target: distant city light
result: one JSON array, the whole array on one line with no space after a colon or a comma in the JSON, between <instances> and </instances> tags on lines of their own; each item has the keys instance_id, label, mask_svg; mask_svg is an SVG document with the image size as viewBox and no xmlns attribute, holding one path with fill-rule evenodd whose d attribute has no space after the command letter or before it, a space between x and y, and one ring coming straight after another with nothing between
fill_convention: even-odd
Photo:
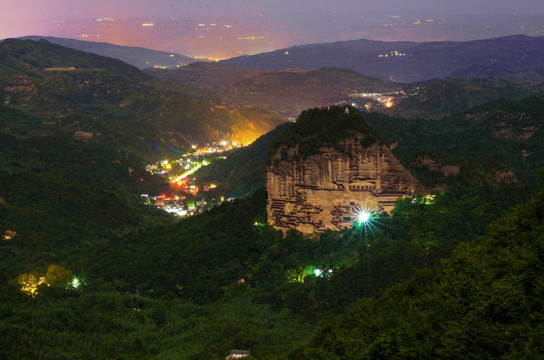
<instances>
[{"instance_id":1,"label":"distant city light","mask_svg":"<svg viewBox=\"0 0 544 360\"><path fill-rule=\"evenodd\" d=\"M197 179L189 177L201 168L208 165L218 159L226 159L226 156L220 154L230 150L235 147L245 146L245 144L228 140L223 140L218 142L214 142L203 147L196 145L191 146L193 150L185 153L171 148L169 149L181 153L181 158L173 160L163 160L154 164L150 164L146 166L146 170L153 174L159 175L169 180L174 193L164 193L159 196L154 196L147 194L141 194L143 203L173 214L179 216L192 216L201 213L211 207L225 201L225 197L213 198L208 201L204 200L193 202L182 195L177 195L181 192L195 196L199 193L200 189L194 182ZM202 190L206 192L216 188L218 184L210 183L211 184L202 186ZM232 197L227 200L232 201Z\"/></svg>"}]
</instances>

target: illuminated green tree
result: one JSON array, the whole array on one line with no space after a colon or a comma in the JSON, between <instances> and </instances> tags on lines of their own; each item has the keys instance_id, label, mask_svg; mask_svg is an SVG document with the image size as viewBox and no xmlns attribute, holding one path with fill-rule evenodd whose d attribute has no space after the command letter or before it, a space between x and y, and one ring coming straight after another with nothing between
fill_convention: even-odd
<instances>
[{"instance_id":1,"label":"illuminated green tree","mask_svg":"<svg viewBox=\"0 0 544 360\"><path fill-rule=\"evenodd\" d=\"M73 275L71 271L62 266L53 264L48 267L47 272L45 276L45 282L50 285L61 282L66 282L70 281Z\"/></svg>"},{"instance_id":2,"label":"illuminated green tree","mask_svg":"<svg viewBox=\"0 0 544 360\"><path fill-rule=\"evenodd\" d=\"M28 295L35 296L38 294L38 286L41 284L39 276L35 273L24 273L17 276L17 281L20 286L20 290Z\"/></svg>"}]
</instances>

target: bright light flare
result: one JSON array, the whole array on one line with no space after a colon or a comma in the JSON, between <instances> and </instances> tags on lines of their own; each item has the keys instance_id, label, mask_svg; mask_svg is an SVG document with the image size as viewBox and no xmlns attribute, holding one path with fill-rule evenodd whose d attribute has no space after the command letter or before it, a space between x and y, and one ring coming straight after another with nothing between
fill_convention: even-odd
<instances>
[{"instance_id":1,"label":"bright light flare","mask_svg":"<svg viewBox=\"0 0 544 360\"><path fill-rule=\"evenodd\" d=\"M376 228L377 223L379 220L379 212L375 211L368 207L356 207L352 213L355 220L352 227L357 228L367 236L369 232L373 232Z\"/></svg>"},{"instance_id":2,"label":"bright light flare","mask_svg":"<svg viewBox=\"0 0 544 360\"><path fill-rule=\"evenodd\" d=\"M362 211L358 214L357 220L358 218L359 223L364 224L368 223L369 222L371 218L371 214L370 212Z\"/></svg>"},{"instance_id":3,"label":"bright light flare","mask_svg":"<svg viewBox=\"0 0 544 360\"><path fill-rule=\"evenodd\" d=\"M66 289L73 290L80 290L81 286L86 285L85 281L82 279L78 278L75 276L74 276L71 281L67 283Z\"/></svg>"}]
</instances>

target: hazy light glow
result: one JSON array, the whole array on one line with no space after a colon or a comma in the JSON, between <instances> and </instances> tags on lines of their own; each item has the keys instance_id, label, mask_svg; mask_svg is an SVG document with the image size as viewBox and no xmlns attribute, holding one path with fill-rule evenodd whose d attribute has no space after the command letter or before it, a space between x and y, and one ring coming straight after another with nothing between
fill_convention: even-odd
<instances>
[{"instance_id":1,"label":"hazy light glow","mask_svg":"<svg viewBox=\"0 0 544 360\"><path fill-rule=\"evenodd\" d=\"M345 0L339 3L327 0L279 0L275 1L255 0L206 0L124 0L106 1L62 0L2 0L0 8L0 39L30 35L52 36L151 48L201 58L220 59L287 48L294 45L366 38L385 41L400 40L425 41L478 39L521 33L534 36L542 35L541 21L537 19L528 24L523 16L531 18L544 15L544 6L542 0L519 0L514 2L505 0L485 1L459 0L454 2L430 0L385 0L378 2L367 0ZM497 27L489 24L488 17L494 14ZM402 57L404 53L393 50L394 57ZM478 26L476 30L467 30L467 24ZM292 56L289 50L284 56Z\"/></svg>"}]
</instances>

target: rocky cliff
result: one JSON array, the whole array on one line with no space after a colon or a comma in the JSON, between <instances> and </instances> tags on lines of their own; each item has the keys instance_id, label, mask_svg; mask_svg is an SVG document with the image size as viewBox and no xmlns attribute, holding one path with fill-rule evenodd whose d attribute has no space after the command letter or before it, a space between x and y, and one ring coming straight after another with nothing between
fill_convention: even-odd
<instances>
[{"instance_id":1,"label":"rocky cliff","mask_svg":"<svg viewBox=\"0 0 544 360\"><path fill-rule=\"evenodd\" d=\"M298 146L288 148L281 146L271 154L267 167L268 214L270 223L279 228L295 228L303 232L323 231L327 229L339 230L352 226L360 210L390 212L398 198L409 197L420 191L420 184L398 161L387 146L376 142L372 145L365 144L364 134L357 133L341 142L341 151L334 147L320 148L318 154L305 157L300 155Z\"/></svg>"}]
</instances>

